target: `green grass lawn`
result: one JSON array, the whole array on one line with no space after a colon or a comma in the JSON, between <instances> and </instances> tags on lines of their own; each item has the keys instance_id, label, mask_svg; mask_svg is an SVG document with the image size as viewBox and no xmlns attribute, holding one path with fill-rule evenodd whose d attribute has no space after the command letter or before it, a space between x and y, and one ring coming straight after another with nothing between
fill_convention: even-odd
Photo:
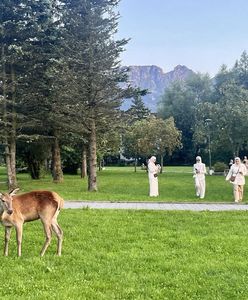
<instances>
[{"instance_id":1,"label":"green grass lawn","mask_svg":"<svg viewBox=\"0 0 248 300\"><path fill-rule=\"evenodd\" d=\"M87 179L82 180L78 175L65 175L64 183L56 184L52 182L51 176L47 176L39 180L31 180L28 174L18 174L18 182L22 192L38 189L43 189L54 190L67 200L93 200L100 201L104 200L113 201L155 201L178 202L195 202L200 200L195 197L194 182L192 175L192 167L165 167L165 173L159 175L159 186L160 196L156 198L152 198L148 197L149 184L148 183L148 177L146 171L138 169L136 173L132 167L106 167L106 169L98 173L98 185L99 191L95 193L87 192ZM226 182L224 176L216 176L206 176L206 198L201 202L233 202L232 187L230 183ZM0 170L0 191L6 191L6 176L5 171L2 167ZM248 202L248 196L245 192L244 202Z\"/></svg>"},{"instance_id":2,"label":"green grass lawn","mask_svg":"<svg viewBox=\"0 0 248 300\"><path fill-rule=\"evenodd\" d=\"M63 210L59 218L59 222L64 231L64 241L62 257L55 257L56 244L54 239L44 258L38 256L44 239L41 224L37 222L24 224L23 257L16 258L16 242L13 234L10 244L10 257L0 257L1 262L0 275L1 279L0 292L0 299L77 299L98 300L127 299L134 300L139 299L172 300L193 299L197 300L201 299L231 299L244 300L248 299L248 268L247 251L248 239L247 212L191 212L127 211L85 210ZM1 231L3 240L3 227Z\"/></svg>"}]
</instances>

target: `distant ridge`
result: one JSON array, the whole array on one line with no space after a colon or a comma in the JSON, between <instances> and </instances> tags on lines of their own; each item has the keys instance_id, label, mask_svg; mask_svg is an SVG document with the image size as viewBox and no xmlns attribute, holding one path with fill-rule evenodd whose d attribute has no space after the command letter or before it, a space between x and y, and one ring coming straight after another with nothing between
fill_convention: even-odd
<instances>
[{"instance_id":1,"label":"distant ridge","mask_svg":"<svg viewBox=\"0 0 248 300\"><path fill-rule=\"evenodd\" d=\"M139 87L143 89L148 89L151 93L143 97L144 104L153 112L156 112L157 108L157 104L161 95L163 94L165 89L173 82L177 80L185 80L195 72L183 65L177 65L172 71L165 73L163 72L162 68L154 65L148 66L129 66L129 81L133 87L134 86ZM122 109L127 110L130 106L132 100L126 100L122 106Z\"/></svg>"}]
</instances>

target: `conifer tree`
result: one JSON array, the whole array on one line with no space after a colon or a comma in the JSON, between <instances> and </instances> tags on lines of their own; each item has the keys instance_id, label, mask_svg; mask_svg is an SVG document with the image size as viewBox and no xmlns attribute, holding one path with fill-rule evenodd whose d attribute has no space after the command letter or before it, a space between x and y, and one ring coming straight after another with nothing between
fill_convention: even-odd
<instances>
[{"instance_id":1,"label":"conifer tree","mask_svg":"<svg viewBox=\"0 0 248 300\"><path fill-rule=\"evenodd\" d=\"M132 99L132 103L130 108L128 109L126 113L129 115L129 123L131 124L139 120L145 119L149 117L151 113L151 112L145 105L142 99L142 96L146 95L148 91L146 90L134 89L134 95Z\"/></svg>"},{"instance_id":2,"label":"conifer tree","mask_svg":"<svg viewBox=\"0 0 248 300\"><path fill-rule=\"evenodd\" d=\"M87 131L88 149L88 189L91 191L97 191L97 132L104 127L106 131L111 124L116 118L124 93L119 84L126 79L125 70L120 68L119 56L127 42L125 39L116 41L114 38L117 28L118 22L118 15L115 11L118 4L119 0L80 0L76 1L68 0L64 0L66 12L64 19L65 28L67 33L66 44L67 42L67 61L74 73L75 85L77 89L77 96L75 99L79 122L79 126L84 126Z\"/></svg>"},{"instance_id":3,"label":"conifer tree","mask_svg":"<svg viewBox=\"0 0 248 300\"><path fill-rule=\"evenodd\" d=\"M61 54L62 29L61 20L61 3L54 0L47 1L43 0L33 4L31 13L36 26L32 26L32 36L25 45L26 57L26 70L25 77L22 82L23 93L22 110L26 123L22 128L22 137L35 142L40 139L44 143L50 144L52 153L52 174L54 182L59 182L63 181L63 175L61 161L60 149L61 141L66 134L70 123L70 118L68 114L69 99L68 98L68 76L66 64L64 64Z\"/></svg>"},{"instance_id":4,"label":"conifer tree","mask_svg":"<svg viewBox=\"0 0 248 300\"><path fill-rule=\"evenodd\" d=\"M24 68L23 59L25 54L23 50L23 45L27 39L28 33L26 27L28 21L29 15L27 12L29 5L28 1L9 1L3 0L0 4L0 43L1 47L0 58L0 97L1 113L0 122L1 142L3 143L5 150L5 159L7 168L8 184L9 189L17 187L16 168L16 142L17 132L19 128L19 123L18 107L20 103L19 82L20 78L24 75Z\"/></svg>"}]
</instances>

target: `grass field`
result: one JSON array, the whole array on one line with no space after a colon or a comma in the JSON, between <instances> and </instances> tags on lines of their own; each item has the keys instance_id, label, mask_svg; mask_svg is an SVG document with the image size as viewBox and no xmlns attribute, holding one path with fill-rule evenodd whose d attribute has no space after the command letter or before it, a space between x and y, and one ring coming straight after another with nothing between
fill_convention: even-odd
<instances>
[{"instance_id":1,"label":"grass field","mask_svg":"<svg viewBox=\"0 0 248 300\"><path fill-rule=\"evenodd\" d=\"M98 173L98 183L99 191L95 193L87 192L87 179L82 180L78 175L65 175L64 183L56 184L52 182L51 176L47 176L39 180L31 180L28 174L18 174L18 182L22 192L38 189L43 189L54 190L67 200L93 200L100 201L104 200L113 201L155 201L178 202L195 202L200 200L195 197L194 184L191 171L192 167L165 167L165 173L159 175L159 184L160 196L156 198L152 198L148 197L148 188L149 190L148 177L146 171L138 169L139 170L135 173L132 167L106 167L106 169ZM232 187L230 183L226 182L224 176L216 176L206 176L206 196L203 202L233 202ZM0 170L0 191L7 191L5 170L2 167ZM245 192L244 202L248 202L248 196Z\"/></svg>"},{"instance_id":2,"label":"grass field","mask_svg":"<svg viewBox=\"0 0 248 300\"><path fill-rule=\"evenodd\" d=\"M38 221L24 225L23 257L16 258L16 242L13 234L10 244L10 257L0 257L1 263L0 274L1 278L0 293L0 299L67 299L105 300L119 299L123 300L150 299L160 300L205 299L231 299L244 300L248 299L248 268L247 251L248 239L247 212L173 212L88 210L63 210L59 218L59 222L64 231L64 241L62 257L54 256L56 245L54 240L43 259L38 256L44 239L41 225ZM1 231L3 239L3 227Z\"/></svg>"},{"instance_id":3,"label":"grass field","mask_svg":"<svg viewBox=\"0 0 248 300\"><path fill-rule=\"evenodd\" d=\"M9 257L1 256L4 246L0 247L0 258L1 262L0 275L1 280L0 291L0 299L17 299L106 300L118 299L123 300L150 300L213 299L224 300L229 299L248 300L248 270L247 251L248 239L247 212L200 212L105 210L96 210L84 209L72 210L68 209L61 212L59 222L64 231L64 243L61 257L55 256L56 248L55 236L45 256L41 259L39 255L44 239L43 229L39 221L25 224L23 239L23 257L16 258L16 244L14 231L10 242ZM63 184L54 184L49 176L37 181L29 178L27 174L18 174L18 181L22 192L37 189L45 189L57 191L67 200L154 201L196 201L191 168L181 167L167 167L165 173L159 176L160 195L158 199L147 198L148 181L146 172L139 170L135 174L131 168L110 168L98 173L99 193L87 193L87 182L76 176L66 176ZM207 193L205 202L216 201L232 201L232 192L231 185L226 183L223 176L207 176ZM1 192L6 190L6 171L1 167L0 172ZM4 228L2 226L0 231L3 246Z\"/></svg>"}]
</instances>

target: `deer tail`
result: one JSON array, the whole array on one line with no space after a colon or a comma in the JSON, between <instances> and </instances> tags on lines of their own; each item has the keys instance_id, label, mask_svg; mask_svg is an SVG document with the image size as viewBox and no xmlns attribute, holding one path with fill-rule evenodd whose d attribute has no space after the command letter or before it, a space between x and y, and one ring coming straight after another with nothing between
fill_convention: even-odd
<instances>
[{"instance_id":1,"label":"deer tail","mask_svg":"<svg viewBox=\"0 0 248 300\"><path fill-rule=\"evenodd\" d=\"M54 198L58 204L58 208L57 209L59 210L63 208L64 206L64 199L57 194L58 193L53 192Z\"/></svg>"}]
</instances>

